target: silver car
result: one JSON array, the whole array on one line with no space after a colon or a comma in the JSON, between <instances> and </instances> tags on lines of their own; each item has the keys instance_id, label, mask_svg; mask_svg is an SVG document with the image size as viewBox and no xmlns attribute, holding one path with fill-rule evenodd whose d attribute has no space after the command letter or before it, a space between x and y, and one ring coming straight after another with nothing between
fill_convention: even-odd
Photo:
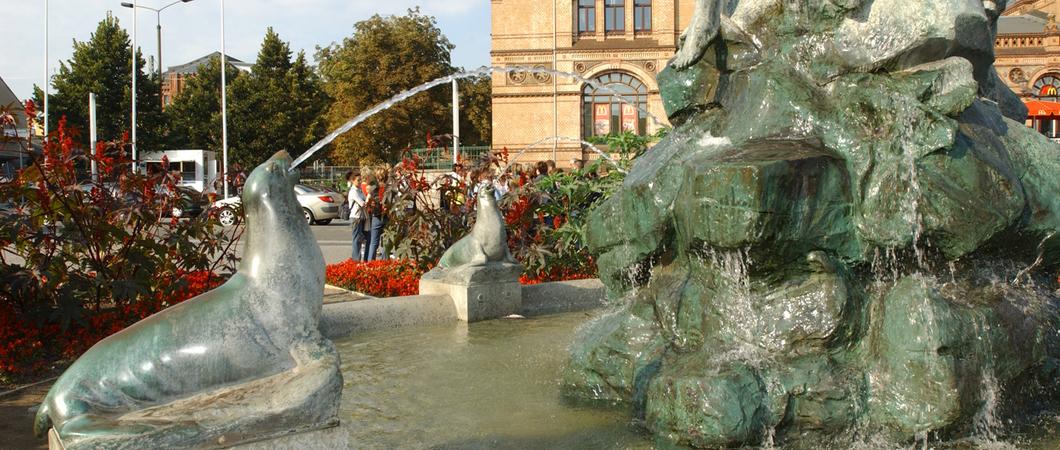
<instances>
[{"instance_id":1,"label":"silver car","mask_svg":"<svg viewBox=\"0 0 1060 450\"><path fill-rule=\"evenodd\" d=\"M296 196L302 208L303 214L308 224L328 225L332 220L339 217L341 203L346 200L343 195L332 191L323 190L299 184L294 187ZM215 202L211 207L218 210L218 218L222 225L229 226L236 224L240 219L241 208L237 208L240 202L238 195L230 198Z\"/></svg>"},{"instance_id":2,"label":"silver car","mask_svg":"<svg viewBox=\"0 0 1060 450\"><path fill-rule=\"evenodd\" d=\"M327 225L334 219L338 218L340 214L340 206L345 199L341 194L329 191L317 189L309 186L298 184L294 189L299 202L302 207L304 216L308 224L312 224Z\"/></svg>"}]
</instances>

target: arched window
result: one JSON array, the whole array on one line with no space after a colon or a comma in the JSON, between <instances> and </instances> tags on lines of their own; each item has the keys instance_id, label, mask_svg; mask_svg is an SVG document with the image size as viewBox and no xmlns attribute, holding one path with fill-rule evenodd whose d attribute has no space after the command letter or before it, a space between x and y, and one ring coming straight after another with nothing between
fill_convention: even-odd
<instances>
[{"instance_id":1,"label":"arched window","mask_svg":"<svg viewBox=\"0 0 1060 450\"><path fill-rule=\"evenodd\" d=\"M583 92L582 106L583 112L583 137L600 136L630 131L642 135L646 135L647 119L642 111L647 108L648 89L641 81L629 74L618 72L612 72L601 75L585 85ZM625 102L612 95L618 94Z\"/></svg>"},{"instance_id":2,"label":"arched window","mask_svg":"<svg viewBox=\"0 0 1060 450\"><path fill-rule=\"evenodd\" d=\"M1043 101L1060 102L1060 74L1054 73L1048 73L1037 80L1033 86L1033 93L1038 99Z\"/></svg>"}]
</instances>

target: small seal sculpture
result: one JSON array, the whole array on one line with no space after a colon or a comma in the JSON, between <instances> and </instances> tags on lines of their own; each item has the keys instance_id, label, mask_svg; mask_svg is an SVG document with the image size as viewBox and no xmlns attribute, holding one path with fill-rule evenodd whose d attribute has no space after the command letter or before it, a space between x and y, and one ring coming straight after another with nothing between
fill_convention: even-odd
<instances>
[{"instance_id":1,"label":"small seal sculpture","mask_svg":"<svg viewBox=\"0 0 1060 450\"><path fill-rule=\"evenodd\" d=\"M469 322L496 319L520 313L522 306L521 288L518 280L524 269L512 256L507 245L506 225L496 202L494 189L489 185L484 185L478 192L476 220L470 233L450 247L442 256L437 266L423 276L420 281L420 295L447 295L453 300L458 319Z\"/></svg>"},{"instance_id":2,"label":"small seal sculpture","mask_svg":"<svg viewBox=\"0 0 1060 450\"><path fill-rule=\"evenodd\" d=\"M440 259L438 267L446 270L450 270L462 267L475 267L484 266L490 263L500 263L517 264L511 254L507 244L506 224L496 202L493 186L486 185L478 192L476 221L472 228L471 233L460 240L447 250Z\"/></svg>"},{"instance_id":3,"label":"small seal sculpture","mask_svg":"<svg viewBox=\"0 0 1060 450\"><path fill-rule=\"evenodd\" d=\"M251 172L241 195L247 218L246 245L240 269L221 287L154 315L98 343L75 362L52 387L36 415L35 432L39 437L51 428L66 449L217 448L334 426L342 387L338 353L317 329L322 307L325 261L304 220L292 187L298 178L288 173L292 159L282 151Z\"/></svg>"}]
</instances>

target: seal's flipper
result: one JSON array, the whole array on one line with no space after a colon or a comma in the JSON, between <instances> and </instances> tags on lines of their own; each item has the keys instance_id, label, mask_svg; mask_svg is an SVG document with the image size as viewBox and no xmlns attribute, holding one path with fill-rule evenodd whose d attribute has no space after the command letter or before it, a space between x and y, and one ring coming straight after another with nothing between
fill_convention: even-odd
<instances>
[{"instance_id":1,"label":"seal's flipper","mask_svg":"<svg viewBox=\"0 0 1060 450\"><path fill-rule=\"evenodd\" d=\"M51 408L46 404L41 404L36 414L34 422L34 433L36 437L41 438L45 436L45 435L52 426L52 421L49 413Z\"/></svg>"}]
</instances>

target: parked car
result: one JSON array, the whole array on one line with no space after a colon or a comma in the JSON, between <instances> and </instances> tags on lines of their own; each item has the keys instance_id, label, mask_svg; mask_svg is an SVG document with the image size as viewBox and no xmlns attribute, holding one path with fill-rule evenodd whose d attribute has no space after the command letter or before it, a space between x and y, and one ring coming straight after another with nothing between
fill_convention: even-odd
<instances>
[{"instance_id":1,"label":"parked car","mask_svg":"<svg viewBox=\"0 0 1060 450\"><path fill-rule=\"evenodd\" d=\"M192 218L200 216L207 206L207 202L202 194L194 189L184 186L175 186L176 194L180 196L170 210L162 213L167 217L186 218Z\"/></svg>"},{"instance_id":2,"label":"parked car","mask_svg":"<svg viewBox=\"0 0 1060 450\"><path fill-rule=\"evenodd\" d=\"M303 209L303 213L307 223L312 224L327 225L334 219L339 217L341 204L344 200L343 196L337 193L304 185L298 184L294 189L299 202Z\"/></svg>"},{"instance_id":3,"label":"parked car","mask_svg":"<svg viewBox=\"0 0 1060 450\"><path fill-rule=\"evenodd\" d=\"M340 205L345 200L343 194L299 184L294 187L296 196L301 206L306 222L311 225L313 224L326 225L339 216ZM236 224L240 219L241 212L238 207L241 199L237 196L215 202L211 207L218 210L218 218L222 225L229 226Z\"/></svg>"}]
</instances>

